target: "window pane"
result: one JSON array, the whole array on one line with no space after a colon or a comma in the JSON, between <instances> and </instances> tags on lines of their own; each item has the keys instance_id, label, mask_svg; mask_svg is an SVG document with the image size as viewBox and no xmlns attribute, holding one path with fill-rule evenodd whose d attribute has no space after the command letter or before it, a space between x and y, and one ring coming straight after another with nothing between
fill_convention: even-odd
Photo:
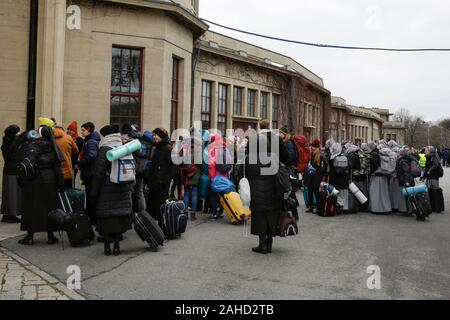
<instances>
[{"instance_id":1,"label":"window pane","mask_svg":"<svg viewBox=\"0 0 450 320\"><path fill-rule=\"evenodd\" d=\"M120 114L120 97L116 96L114 96L111 100L111 117L115 116Z\"/></svg>"},{"instance_id":2,"label":"window pane","mask_svg":"<svg viewBox=\"0 0 450 320\"><path fill-rule=\"evenodd\" d=\"M128 71L130 70L131 52L129 49L122 49L122 71Z\"/></svg>"},{"instance_id":3,"label":"window pane","mask_svg":"<svg viewBox=\"0 0 450 320\"><path fill-rule=\"evenodd\" d=\"M111 85L112 89L111 87L112 92L120 92L120 86L121 76L121 72L119 71L112 71Z\"/></svg>"},{"instance_id":4,"label":"window pane","mask_svg":"<svg viewBox=\"0 0 450 320\"><path fill-rule=\"evenodd\" d=\"M121 68L121 49L119 48L113 48L112 55L112 69L115 70L120 70Z\"/></svg>"},{"instance_id":5,"label":"window pane","mask_svg":"<svg viewBox=\"0 0 450 320\"><path fill-rule=\"evenodd\" d=\"M121 76L121 92L124 93L129 93L130 91L130 75L129 71L122 71Z\"/></svg>"}]
</instances>

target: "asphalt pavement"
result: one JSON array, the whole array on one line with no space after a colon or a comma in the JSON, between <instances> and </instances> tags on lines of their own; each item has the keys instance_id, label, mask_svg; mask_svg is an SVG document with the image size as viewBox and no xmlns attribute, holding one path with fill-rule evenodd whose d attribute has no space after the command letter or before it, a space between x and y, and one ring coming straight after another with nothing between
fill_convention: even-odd
<instances>
[{"instance_id":1,"label":"asphalt pavement","mask_svg":"<svg viewBox=\"0 0 450 320\"><path fill-rule=\"evenodd\" d=\"M46 235L38 235L36 246L26 247L17 244L18 238L10 238L0 243L4 247L64 283L68 279L67 267L73 264L80 267L82 280L80 294L89 299L154 299L187 300L224 299L239 300L258 299L262 300L299 299L450 299L450 169L446 169L446 178L441 181L446 201L446 213L432 215L430 220L424 223L399 214L380 216L364 213L327 218L305 213L304 205L300 211L300 235L286 239L275 238L274 251L271 255L260 255L252 252L251 248L257 244L257 237L244 235L244 226L232 226L226 221L211 221L205 214L196 222L190 223L187 231L181 239L168 242L156 252L148 250L145 243L141 242L132 230L127 233L122 244L123 254L119 257L104 257L102 243L95 243L89 247L73 249L67 246L63 252L61 245L51 246L46 245ZM381 289L368 289L369 266L379 266Z\"/></svg>"}]
</instances>

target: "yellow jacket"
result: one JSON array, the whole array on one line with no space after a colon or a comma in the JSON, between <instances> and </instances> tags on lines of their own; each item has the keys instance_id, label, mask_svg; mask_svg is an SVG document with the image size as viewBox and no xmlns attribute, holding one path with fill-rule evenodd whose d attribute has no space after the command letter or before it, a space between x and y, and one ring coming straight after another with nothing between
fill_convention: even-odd
<instances>
[{"instance_id":1,"label":"yellow jacket","mask_svg":"<svg viewBox=\"0 0 450 320\"><path fill-rule=\"evenodd\" d=\"M424 154L419 154L419 166L422 168L426 168L426 155Z\"/></svg>"}]
</instances>

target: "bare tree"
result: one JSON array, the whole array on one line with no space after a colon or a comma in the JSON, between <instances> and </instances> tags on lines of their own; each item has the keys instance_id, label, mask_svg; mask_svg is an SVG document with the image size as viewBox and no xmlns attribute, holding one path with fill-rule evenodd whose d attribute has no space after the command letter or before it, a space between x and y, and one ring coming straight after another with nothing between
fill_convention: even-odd
<instances>
[{"instance_id":1,"label":"bare tree","mask_svg":"<svg viewBox=\"0 0 450 320\"><path fill-rule=\"evenodd\" d=\"M418 137L417 136L419 132L422 129L426 127L426 123L421 116L417 115L413 115L406 109L401 109L394 114L394 120L403 123L406 129L405 131L406 137L406 142L408 145L415 146Z\"/></svg>"}]
</instances>

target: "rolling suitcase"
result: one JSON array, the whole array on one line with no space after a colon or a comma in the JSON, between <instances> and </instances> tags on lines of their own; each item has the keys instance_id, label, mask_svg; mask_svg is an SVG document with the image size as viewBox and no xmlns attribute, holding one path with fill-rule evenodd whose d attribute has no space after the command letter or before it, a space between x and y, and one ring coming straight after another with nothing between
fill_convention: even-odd
<instances>
[{"instance_id":1,"label":"rolling suitcase","mask_svg":"<svg viewBox=\"0 0 450 320\"><path fill-rule=\"evenodd\" d=\"M412 212L416 215L417 219L417 220L424 221L431 215L433 211L430 204L428 194L426 193L423 193L419 194L413 195L408 198L412 209Z\"/></svg>"},{"instance_id":2,"label":"rolling suitcase","mask_svg":"<svg viewBox=\"0 0 450 320\"><path fill-rule=\"evenodd\" d=\"M78 190L72 189L73 190L68 190L64 193L65 197L63 197L59 194L60 199L64 212L70 212L72 218L74 227L66 231L69 239L70 245L73 247L78 247L87 245L95 239L95 234L93 230L87 214L85 214L84 209L84 193L82 190ZM77 209L82 207L82 210L73 210L73 204Z\"/></svg>"},{"instance_id":3,"label":"rolling suitcase","mask_svg":"<svg viewBox=\"0 0 450 320\"><path fill-rule=\"evenodd\" d=\"M75 223L75 227L67 232L68 237L70 243L72 247L77 247L86 246L95 239L95 234L92 227L91 223L90 223L88 215L83 212L76 212L72 214Z\"/></svg>"},{"instance_id":4,"label":"rolling suitcase","mask_svg":"<svg viewBox=\"0 0 450 320\"><path fill-rule=\"evenodd\" d=\"M66 189L65 192L66 193L71 206L73 210L73 212L81 212L85 210L85 194L84 190L78 189Z\"/></svg>"},{"instance_id":5,"label":"rolling suitcase","mask_svg":"<svg viewBox=\"0 0 450 320\"><path fill-rule=\"evenodd\" d=\"M337 196L331 195L324 191L321 191L317 200L318 205L317 206L318 215L322 217L332 217L336 216L337 212Z\"/></svg>"},{"instance_id":6,"label":"rolling suitcase","mask_svg":"<svg viewBox=\"0 0 450 320\"><path fill-rule=\"evenodd\" d=\"M141 240L148 243L151 248L156 248L159 246L163 246L165 239L164 233L159 226L156 220L154 220L148 212L144 211L137 214L134 218L134 228L137 234Z\"/></svg>"},{"instance_id":7,"label":"rolling suitcase","mask_svg":"<svg viewBox=\"0 0 450 320\"><path fill-rule=\"evenodd\" d=\"M348 207L348 213L353 214L355 214L359 212L360 210L360 203L359 201L353 193L349 192Z\"/></svg>"},{"instance_id":8,"label":"rolling suitcase","mask_svg":"<svg viewBox=\"0 0 450 320\"><path fill-rule=\"evenodd\" d=\"M220 195L220 202L232 224L236 225L244 223L246 221L251 219L251 211L249 208L245 208L239 195L237 192L231 192L226 194Z\"/></svg>"},{"instance_id":9,"label":"rolling suitcase","mask_svg":"<svg viewBox=\"0 0 450 320\"><path fill-rule=\"evenodd\" d=\"M188 217L186 213L186 209L185 205L183 201L173 201L168 203L161 206L161 213L164 221L165 231L169 238L175 238L179 236L184 233L185 233L187 226Z\"/></svg>"},{"instance_id":10,"label":"rolling suitcase","mask_svg":"<svg viewBox=\"0 0 450 320\"><path fill-rule=\"evenodd\" d=\"M445 211L445 207L443 194L443 190L441 188L437 189L429 189L429 194L430 202L432 209L433 212L437 213L441 213Z\"/></svg>"}]
</instances>

